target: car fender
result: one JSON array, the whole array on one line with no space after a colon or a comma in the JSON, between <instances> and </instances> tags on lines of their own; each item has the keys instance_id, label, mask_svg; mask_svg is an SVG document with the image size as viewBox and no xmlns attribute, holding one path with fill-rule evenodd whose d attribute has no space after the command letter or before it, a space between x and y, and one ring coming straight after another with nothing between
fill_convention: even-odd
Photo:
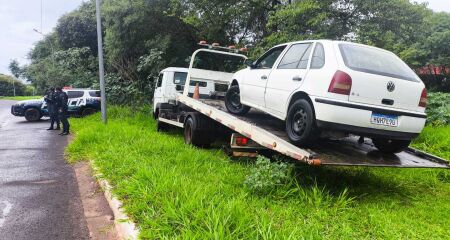
<instances>
[{"instance_id":1,"label":"car fender","mask_svg":"<svg viewBox=\"0 0 450 240\"><path fill-rule=\"evenodd\" d=\"M315 112L314 103L312 97L307 93L301 90L301 86L293 91L292 92L289 97L287 103L286 101L285 110L283 113L283 119L285 119L287 115L289 108L293 101L300 98L306 98L310 103L313 110L315 116Z\"/></svg>"}]
</instances>

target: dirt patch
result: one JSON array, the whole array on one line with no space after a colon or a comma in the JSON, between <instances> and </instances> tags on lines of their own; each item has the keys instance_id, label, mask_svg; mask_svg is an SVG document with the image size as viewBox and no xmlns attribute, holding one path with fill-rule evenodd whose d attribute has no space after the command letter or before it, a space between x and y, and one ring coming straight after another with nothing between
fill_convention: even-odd
<instances>
[{"instance_id":1,"label":"dirt patch","mask_svg":"<svg viewBox=\"0 0 450 240\"><path fill-rule=\"evenodd\" d=\"M95 178L93 178L92 171L89 162L79 162L74 165L74 169L77 177L79 189L84 210L84 214L88 225L91 239L100 240L115 240L119 239L114 225L114 219L112 210L110 208L101 188Z\"/></svg>"}]
</instances>

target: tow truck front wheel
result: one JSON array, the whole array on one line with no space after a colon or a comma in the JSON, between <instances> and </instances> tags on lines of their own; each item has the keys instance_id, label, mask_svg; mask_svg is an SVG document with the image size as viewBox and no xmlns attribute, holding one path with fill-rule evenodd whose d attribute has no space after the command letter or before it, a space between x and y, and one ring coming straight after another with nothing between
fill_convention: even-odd
<instances>
[{"instance_id":1,"label":"tow truck front wheel","mask_svg":"<svg viewBox=\"0 0 450 240\"><path fill-rule=\"evenodd\" d=\"M30 122L34 122L40 120L42 117L41 113L38 109L34 108L30 108L26 110L24 114L26 120Z\"/></svg>"},{"instance_id":2,"label":"tow truck front wheel","mask_svg":"<svg viewBox=\"0 0 450 240\"><path fill-rule=\"evenodd\" d=\"M389 139L373 138L372 141L376 148L380 151L388 154L397 153L402 151L408 147L411 142L411 140L395 140Z\"/></svg>"},{"instance_id":3,"label":"tow truck front wheel","mask_svg":"<svg viewBox=\"0 0 450 240\"><path fill-rule=\"evenodd\" d=\"M225 99L225 105L228 111L233 114L238 115L243 115L247 113L250 109L250 107L243 105L240 100L240 92L239 87L238 85L234 85L229 88L226 94Z\"/></svg>"},{"instance_id":4,"label":"tow truck front wheel","mask_svg":"<svg viewBox=\"0 0 450 240\"><path fill-rule=\"evenodd\" d=\"M310 104L307 100L303 99L299 99L292 104L289 109L286 120L286 132L291 142L297 145L306 145L314 143L319 136L312 108Z\"/></svg>"}]
</instances>

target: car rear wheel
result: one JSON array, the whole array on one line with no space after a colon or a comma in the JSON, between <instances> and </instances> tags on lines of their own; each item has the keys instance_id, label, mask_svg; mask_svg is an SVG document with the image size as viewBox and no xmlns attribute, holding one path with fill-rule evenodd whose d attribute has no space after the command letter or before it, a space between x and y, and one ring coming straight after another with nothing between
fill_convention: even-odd
<instances>
[{"instance_id":1,"label":"car rear wheel","mask_svg":"<svg viewBox=\"0 0 450 240\"><path fill-rule=\"evenodd\" d=\"M226 94L225 99L225 105L228 111L233 114L238 115L243 115L247 113L250 109L250 107L243 105L240 100L240 92L239 87L238 85L234 85L229 88Z\"/></svg>"},{"instance_id":2,"label":"car rear wheel","mask_svg":"<svg viewBox=\"0 0 450 240\"><path fill-rule=\"evenodd\" d=\"M312 108L310 104L307 100L303 99L299 99L294 102L289 108L286 120L286 132L291 142L297 145L308 145L314 143L317 139L319 135L315 120L314 114Z\"/></svg>"},{"instance_id":3,"label":"car rear wheel","mask_svg":"<svg viewBox=\"0 0 450 240\"><path fill-rule=\"evenodd\" d=\"M84 117L95 113L96 111L95 109L91 108L84 108L82 111L81 116Z\"/></svg>"},{"instance_id":4,"label":"car rear wheel","mask_svg":"<svg viewBox=\"0 0 450 240\"><path fill-rule=\"evenodd\" d=\"M411 140L395 140L389 139L373 138L372 141L376 148L380 151L384 153L388 153L388 154L401 152L402 151L408 147L411 142Z\"/></svg>"},{"instance_id":5,"label":"car rear wheel","mask_svg":"<svg viewBox=\"0 0 450 240\"><path fill-rule=\"evenodd\" d=\"M26 110L24 114L26 120L30 122L34 122L40 120L42 116L40 111L38 109L34 108L30 108Z\"/></svg>"}]
</instances>

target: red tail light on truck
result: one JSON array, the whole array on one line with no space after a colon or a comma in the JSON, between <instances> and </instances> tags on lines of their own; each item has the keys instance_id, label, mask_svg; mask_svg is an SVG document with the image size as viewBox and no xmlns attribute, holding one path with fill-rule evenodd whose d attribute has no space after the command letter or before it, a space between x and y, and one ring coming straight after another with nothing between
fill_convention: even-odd
<instances>
[{"instance_id":1,"label":"red tail light on truck","mask_svg":"<svg viewBox=\"0 0 450 240\"><path fill-rule=\"evenodd\" d=\"M421 94L420 101L419 100L419 105L420 107L424 107L425 108L427 104L427 92L425 88L424 88Z\"/></svg>"},{"instance_id":2,"label":"red tail light on truck","mask_svg":"<svg viewBox=\"0 0 450 240\"><path fill-rule=\"evenodd\" d=\"M328 92L339 94L348 95L350 95L350 93L352 85L352 79L347 73L338 70L334 75L328 89Z\"/></svg>"}]
</instances>

